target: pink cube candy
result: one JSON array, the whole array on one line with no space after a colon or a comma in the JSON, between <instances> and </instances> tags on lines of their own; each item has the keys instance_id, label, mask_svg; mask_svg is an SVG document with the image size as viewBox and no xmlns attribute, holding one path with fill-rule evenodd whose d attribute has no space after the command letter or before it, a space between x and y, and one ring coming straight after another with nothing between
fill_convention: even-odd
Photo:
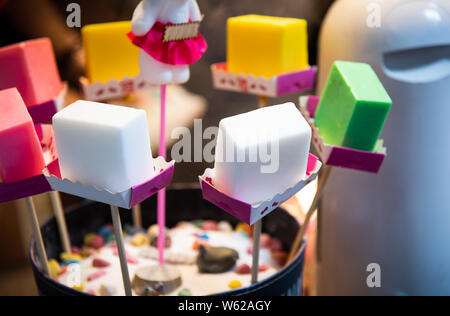
<instances>
[{"instance_id":1,"label":"pink cube candy","mask_svg":"<svg viewBox=\"0 0 450 316\"><path fill-rule=\"evenodd\" d=\"M42 174L45 164L41 146L33 122L21 97L16 88L0 91L0 181L7 183L14 182L27 179L34 176Z\"/></svg>"},{"instance_id":2,"label":"pink cube candy","mask_svg":"<svg viewBox=\"0 0 450 316\"><path fill-rule=\"evenodd\" d=\"M6 47L0 48L0 90L16 87L20 92L25 103L28 108L45 103L54 99L59 95L63 87L59 74L51 42L49 38L42 38L12 45Z\"/></svg>"}]
</instances>

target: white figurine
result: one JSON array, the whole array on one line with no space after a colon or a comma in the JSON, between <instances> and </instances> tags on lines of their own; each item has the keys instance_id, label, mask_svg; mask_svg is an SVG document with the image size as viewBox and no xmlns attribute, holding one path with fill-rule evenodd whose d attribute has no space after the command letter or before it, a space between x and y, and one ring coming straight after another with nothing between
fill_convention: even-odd
<instances>
[{"instance_id":1,"label":"white figurine","mask_svg":"<svg viewBox=\"0 0 450 316\"><path fill-rule=\"evenodd\" d=\"M175 83L184 83L188 81L190 76L190 71L189 66L199 60L206 51L207 45L204 39L200 34L195 38L181 40L164 43L163 40L166 26L174 24L182 24L201 21L202 17L199 7L196 0L143 0L137 7L134 13L132 21L132 33L128 34L134 44L141 48L139 60L141 74L149 83L157 85Z\"/></svg>"}]
</instances>

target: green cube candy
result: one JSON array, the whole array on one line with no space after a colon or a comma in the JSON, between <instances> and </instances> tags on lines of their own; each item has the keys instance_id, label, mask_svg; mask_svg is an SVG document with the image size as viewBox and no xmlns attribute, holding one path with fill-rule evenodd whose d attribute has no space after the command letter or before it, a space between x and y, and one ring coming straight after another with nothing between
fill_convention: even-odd
<instances>
[{"instance_id":1,"label":"green cube candy","mask_svg":"<svg viewBox=\"0 0 450 316\"><path fill-rule=\"evenodd\" d=\"M326 144L351 148L367 151L373 151L382 130L385 121L391 107L392 101L373 69L368 64L351 62L337 61L333 66L320 102L315 115L315 125L319 128L319 132Z\"/></svg>"}]
</instances>

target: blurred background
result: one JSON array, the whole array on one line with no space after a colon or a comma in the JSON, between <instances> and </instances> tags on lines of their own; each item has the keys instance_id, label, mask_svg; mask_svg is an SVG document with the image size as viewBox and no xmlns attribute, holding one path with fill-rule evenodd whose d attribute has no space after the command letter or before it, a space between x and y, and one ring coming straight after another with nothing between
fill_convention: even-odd
<instances>
[{"instance_id":1,"label":"blurred background","mask_svg":"<svg viewBox=\"0 0 450 316\"><path fill-rule=\"evenodd\" d=\"M205 17L201 31L209 43L209 49L205 56L191 68L192 73L191 80L185 86L194 103L202 104L178 115L185 116L186 125L192 129L193 118L203 118L203 129L212 126L217 126L221 118L252 110L256 107L258 101L255 97L242 94L218 91L212 88L210 64L226 61L226 21L229 17L246 14L260 14L273 16L303 18L308 20L309 32L310 65L316 65L318 36L322 20L333 0L229 0L223 1L197 0ZM0 38L0 46L40 37L50 37L55 50L62 79L69 82L71 86L68 103L78 99L78 79L84 72L83 56L81 44L80 29L71 29L66 26L66 9L68 4L75 1L49 0L0 0L0 27L2 34ZM28 259L28 244L31 234L31 229L26 214L24 201L17 201L0 205L0 291L0 295L37 295ZM82 19L82 25L130 19L139 0L80 0ZM209 166L203 163L178 164L174 183L188 183L197 181L197 176L203 173L204 169ZM49 198L45 194L35 198L41 225L52 216ZM78 199L63 195L64 206L76 203ZM287 100L294 101L298 100L298 95L292 95L285 99L269 101L273 104Z\"/></svg>"}]
</instances>

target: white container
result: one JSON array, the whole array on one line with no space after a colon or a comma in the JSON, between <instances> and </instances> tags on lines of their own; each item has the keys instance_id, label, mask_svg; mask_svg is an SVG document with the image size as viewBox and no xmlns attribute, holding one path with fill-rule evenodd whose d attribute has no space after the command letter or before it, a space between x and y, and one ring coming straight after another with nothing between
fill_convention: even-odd
<instances>
[{"instance_id":1,"label":"white container","mask_svg":"<svg viewBox=\"0 0 450 316\"><path fill-rule=\"evenodd\" d=\"M380 295L411 295L450 294L450 252L447 247L450 237L450 125L448 121L450 114L450 0L339 0L332 6L323 26L320 43L319 66L319 94L323 89L330 67L335 60L349 60L369 63L376 71L393 100L393 105L382 134L388 153L379 175L335 168L327 185L320 218L319 255L319 295ZM381 266L381 288L369 288L366 281L370 273L366 269L372 262Z\"/></svg>"}]
</instances>

